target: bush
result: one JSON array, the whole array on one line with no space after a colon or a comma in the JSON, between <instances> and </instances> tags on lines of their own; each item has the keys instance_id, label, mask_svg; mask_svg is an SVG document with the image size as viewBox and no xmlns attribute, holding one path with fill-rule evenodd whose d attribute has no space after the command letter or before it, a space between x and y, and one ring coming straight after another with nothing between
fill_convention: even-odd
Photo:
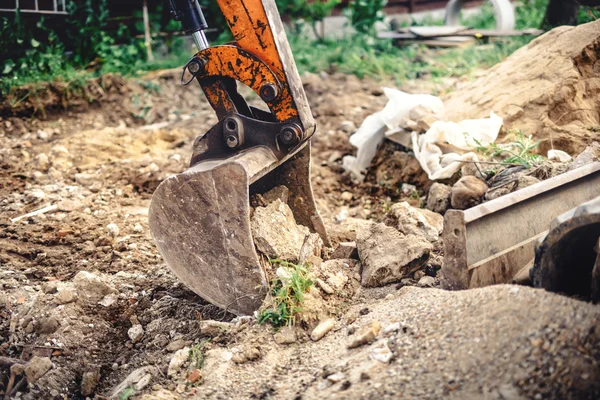
<instances>
[{"instance_id":1,"label":"bush","mask_svg":"<svg viewBox=\"0 0 600 400\"><path fill-rule=\"evenodd\" d=\"M373 33L376 23L384 20L385 16L383 9L387 3L387 0L351 0L349 7L345 10L345 14L348 18L351 25L360 33Z\"/></svg>"}]
</instances>

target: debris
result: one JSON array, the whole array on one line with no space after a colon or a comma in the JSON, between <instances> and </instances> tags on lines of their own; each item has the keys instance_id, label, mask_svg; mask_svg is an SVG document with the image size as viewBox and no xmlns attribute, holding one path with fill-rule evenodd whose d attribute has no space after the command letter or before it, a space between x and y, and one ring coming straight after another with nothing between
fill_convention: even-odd
<instances>
[{"instance_id":1,"label":"debris","mask_svg":"<svg viewBox=\"0 0 600 400\"><path fill-rule=\"evenodd\" d=\"M112 223L109 223L106 228L107 232L112 238L116 238L119 234L120 232L119 228L116 224Z\"/></svg>"},{"instance_id":2,"label":"debris","mask_svg":"<svg viewBox=\"0 0 600 400\"><path fill-rule=\"evenodd\" d=\"M144 230L140 223L136 223L133 228L133 232L136 233L143 233L144 231Z\"/></svg>"},{"instance_id":3,"label":"debris","mask_svg":"<svg viewBox=\"0 0 600 400\"><path fill-rule=\"evenodd\" d=\"M49 357L40 357L34 356L27 364L25 368L25 373L27 378L27 382L31 384L35 382L39 379L51 369L53 365Z\"/></svg>"},{"instance_id":4,"label":"debris","mask_svg":"<svg viewBox=\"0 0 600 400\"><path fill-rule=\"evenodd\" d=\"M175 375L185 363L189 360L190 352L190 347L185 347L175 352L170 361L168 366L167 375L170 377Z\"/></svg>"},{"instance_id":5,"label":"debris","mask_svg":"<svg viewBox=\"0 0 600 400\"><path fill-rule=\"evenodd\" d=\"M144 334L144 330L142 326L143 325L137 324L135 325L134 325L129 329L127 333L129 337L132 341L134 343L138 343L143 338Z\"/></svg>"},{"instance_id":6,"label":"debris","mask_svg":"<svg viewBox=\"0 0 600 400\"><path fill-rule=\"evenodd\" d=\"M63 304L67 304L73 302L77 300L77 294L71 290L67 288L61 288L55 296L55 300L57 304L61 305Z\"/></svg>"},{"instance_id":7,"label":"debris","mask_svg":"<svg viewBox=\"0 0 600 400\"><path fill-rule=\"evenodd\" d=\"M101 376L99 370L95 370L93 371L89 371L84 373L82 377L80 390L83 396L89 396L93 394L97 386Z\"/></svg>"},{"instance_id":8,"label":"debris","mask_svg":"<svg viewBox=\"0 0 600 400\"><path fill-rule=\"evenodd\" d=\"M439 238L443 224L443 219L441 215L430 212L427 209L429 219L434 221L437 226L433 226L420 210L410 206L407 202L400 202L392 205L385 217L383 222L387 225L395 228L405 235L414 235L421 236L432 242L436 242Z\"/></svg>"},{"instance_id":9,"label":"debris","mask_svg":"<svg viewBox=\"0 0 600 400\"><path fill-rule=\"evenodd\" d=\"M120 399L123 393L129 388L134 388L136 384L140 382L149 381L148 374L151 378L156 368L152 366L145 366L134 370L121 382L112 390L109 399L114 400Z\"/></svg>"},{"instance_id":10,"label":"debris","mask_svg":"<svg viewBox=\"0 0 600 400\"><path fill-rule=\"evenodd\" d=\"M600 161L600 143L596 142L591 146L587 146L573 161L568 170L573 170L582 167L595 161Z\"/></svg>"},{"instance_id":11,"label":"debris","mask_svg":"<svg viewBox=\"0 0 600 400\"><path fill-rule=\"evenodd\" d=\"M377 347L372 350L370 354L370 358L371 358L385 364L388 364L391 360L393 358L393 354L389 347L388 348L387 340L385 340L382 345L381 347Z\"/></svg>"},{"instance_id":12,"label":"debris","mask_svg":"<svg viewBox=\"0 0 600 400\"><path fill-rule=\"evenodd\" d=\"M81 271L74 277L73 281L77 290L81 297L90 301L96 303L103 299L107 294L119 294L116 289L104 282L104 280L96 274L85 271Z\"/></svg>"},{"instance_id":13,"label":"debris","mask_svg":"<svg viewBox=\"0 0 600 400\"><path fill-rule=\"evenodd\" d=\"M357 239L357 245L359 256L363 265L361 277L361 285L369 287L380 286L397 281L408 276L421 267L429 257L433 245L423 237L415 235L404 235L393 228L380 223L373 223L369 228L359 232Z\"/></svg>"},{"instance_id":14,"label":"debris","mask_svg":"<svg viewBox=\"0 0 600 400\"><path fill-rule=\"evenodd\" d=\"M39 154L35 156L32 160L32 165L35 169L43 171L46 171L49 167L50 164L48 156L44 153L39 153Z\"/></svg>"},{"instance_id":15,"label":"debris","mask_svg":"<svg viewBox=\"0 0 600 400\"><path fill-rule=\"evenodd\" d=\"M494 112L490 112L490 117L476 120L464 120L458 123L439 121L435 122L425 134L419 136L416 132L412 132L412 148L421 166L431 180L435 180L451 178L455 173L459 171L462 165L461 161L477 162L479 157L471 151L481 146L485 146L495 142L503 122L501 117L497 116ZM455 152L444 152L440 146L452 148ZM456 151L462 151L463 155L456 152Z\"/></svg>"},{"instance_id":16,"label":"debris","mask_svg":"<svg viewBox=\"0 0 600 400\"><path fill-rule=\"evenodd\" d=\"M406 132L399 125L403 119L409 119L409 114L412 109L420 106L424 106L436 114L443 115L444 111L444 105L438 97L426 94L409 94L392 88L384 88L384 92L389 101L382 111L372 114L365 119L357 132L350 137L350 143L358 149L356 157L348 156L343 157L343 168L351 173L357 180L362 181L364 177L363 173L369 167L379 145L386 135L392 135L401 132Z\"/></svg>"},{"instance_id":17,"label":"debris","mask_svg":"<svg viewBox=\"0 0 600 400\"><path fill-rule=\"evenodd\" d=\"M351 349L359 347L373 342L378 334L381 328L379 321L375 320L364 326L356 333L352 336L351 340L347 346L347 348Z\"/></svg>"},{"instance_id":18,"label":"debris","mask_svg":"<svg viewBox=\"0 0 600 400\"><path fill-rule=\"evenodd\" d=\"M202 335L209 337L216 337L222 334L226 334L233 328L231 323L212 320L205 320L198 323Z\"/></svg>"},{"instance_id":19,"label":"debris","mask_svg":"<svg viewBox=\"0 0 600 400\"><path fill-rule=\"evenodd\" d=\"M282 202L286 204L288 203L289 194L289 190L285 185L280 185L275 187L267 192L262 194L262 196L266 203L269 204L279 199Z\"/></svg>"},{"instance_id":20,"label":"debris","mask_svg":"<svg viewBox=\"0 0 600 400\"><path fill-rule=\"evenodd\" d=\"M423 276L423 277L419 279L418 284L419 286L424 287L433 287L435 284L435 278L434 278L430 276Z\"/></svg>"},{"instance_id":21,"label":"debris","mask_svg":"<svg viewBox=\"0 0 600 400\"><path fill-rule=\"evenodd\" d=\"M58 210L58 206L56 204L52 204L26 214L11 219L11 223L15 223L23 219L25 219L39 215L52 212Z\"/></svg>"},{"instance_id":22,"label":"debris","mask_svg":"<svg viewBox=\"0 0 600 400\"><path fill-rule=\"evenodd\" d=\"M335 322L334 320L330 318L320 322L312 331L310 336L313 341L318 341L322 338L335 326Z\"/></svg>"},{"instance_id":23,"label":"debris","mask_svg":"<svg viewBox=\"0 0 600 400\"><path fill-rule=\"evenodd\" d=\"M109 307L115 303L118 299L116 294L112 293L107 295L97 304L99 304L105 307Z\"/></svg>"},{"instance_id":24,"label":"debris","mask_svg":"<svg viewBox=\"0 0 600 400\"><path fill-rule=\"evenodd\" d=\"M187 379L190 383L194 384L198 382L203 378L203 374L201 370L199 369L194 369L188 374Z\"/></svg>"},{"instance_id":25,"label":"debris","mask_svg":"<svg viewBox=\"0 0 600 400\"><path fill-rule=\"evenodd\" d=\"M269 257L281 259L289 261L297 261L306 236L310 234L308 228L297 225L292 212L288 205L278 199L265 207L257 207L251 219L251 227L255 243L258 250Z\"/></svg>"},{"instance_id":26,"label":"debris","mask_svg":"<svg viewBox=\"0 0 600 400\"><path fill-rule=\"evenodd\" d=\"M284 345L295 343L297 339L296 334L293 328L289 326L286 326L282 328L274 335L274 339L276 343Z\"/></svg>"},{"instance_id":27,"label":"debris","mask_svg":"<svg viewBox=\"0 0 600 400\"><path fill-rule=\"evenodd\" d=\"M427 198L426 206L428 210L438 213L443 215L450 206L451 187L442 183L434 182L429 190Z\"/></svg>"},{"instance_id":28,"label":"debris","mask_svg":"<svg viewBox=\"0 0 600 400\"><path fill-rule=\"evenodd\" d=\"M358 259L358 253L355 240L350 242L343 242L339 243L338 247L334 250L329 259Z\"/></svg>"},{"instance_id":29,"label":"debris","mask_svg":"<svg viewBox=\"0 0 600 400\"><path fill-rule=\"evenodd\" d=\"M338 372L327 376L327 380L333 383L337 383L345 379L345 375L341 372Z\"/></svg>"},{"instance_id":30,"label":"debris","mask_svg":"<svg viewBox=\"0 0 600 400\"><path fill-rule=\"evenodd\" d=\"M36 329L37 333L40 334L51 334L55 332L58 328L60 324L59 323L57 319L51 316L47 317L41 318Z\"/></svg>"},{"instance_id":31,"label":"debris","mask_svg":"<svg viewBox=\"0 0 600 400\"><path fill-rule=\"evenodd\" d=\"M465 176L455 183L451 191L451 204L454 209L464 210L472 207L480 203L488 188L487 184L483 181L473 176Z\"/></svg>"},{"instance_id":32,"label":"debris","mask_svg":"<svg viewBox=\"0 0 600 400\"><path fill-rule=\"evenodd\" d=\"M319 278L318 277L315 281L315 282L325 293L329 294L333 294L335 293L334 289L325 282Z\"/></svg>"}]
</instances>

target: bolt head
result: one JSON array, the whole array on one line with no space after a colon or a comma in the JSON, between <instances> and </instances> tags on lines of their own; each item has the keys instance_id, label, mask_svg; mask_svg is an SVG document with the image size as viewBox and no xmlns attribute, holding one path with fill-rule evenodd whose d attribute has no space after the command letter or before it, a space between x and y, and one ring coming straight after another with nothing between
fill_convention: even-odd
<instances>
[{"instance_id":1,"label":"bolt head","mask_svg":"<svg viewBox=\"0 0 600 400\"><path fill-rule=\"evenodd\" d=\"M262 85L260 89L260 95L263 100L267 102L272 101L276 98L278 94L278 90L276 86L275 85L271 83L267 83L267 84Z\"/></svg>"},{"instance_id":2,"label":"bolt head","mask_svg":"<svg viewBox=\"0 0 600 400\"><path fill-rule=\"evenodd\" d=\"M229 148L234 148L237 146L239 142L237 137L233 135L229 135L226 139L226 143Z\"/></svg>"}]
</instances>

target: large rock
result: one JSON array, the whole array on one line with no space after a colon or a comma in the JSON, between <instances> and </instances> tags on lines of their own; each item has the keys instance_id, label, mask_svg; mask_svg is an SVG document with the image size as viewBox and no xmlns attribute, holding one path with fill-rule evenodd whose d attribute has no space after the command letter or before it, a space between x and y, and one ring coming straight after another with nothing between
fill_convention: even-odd
<instances>
[{"instance_id":1,"label":"large rock","mask_svg":"<svg viewBox=\"0 0 600 400\"><path fill-rule=\"evenodd\" d=\"M330 240L335 244L343 242L353 242L356 240L357 234L360 231L367 228L372 222L364 219L348 217L339 222L334 222L326 221L326 227Z\"/></svg>"},{"instance_id":2,"label":"large rock","mask_svg":"<svg viewBox=\"0 0 600 400\"><path fill-rule=\"evenodd\" d=\"M451 186L436 182L432 184L428 194L426 205L427 209L440 214L444 214L450 207Z\"/></svg>"},{"instance_id":3,"label":"large rock","mask_svg":"<svg viewBox=\"0 0 600 400\"><path fill-rule=\"evenodd\" d=\"M416 235L421 236L432 242L438 241L443 225L443 217L428 210L422 210L412 207L406 202L402 202L393 204L384 219L384 223L389 226L393 227L405 235Z\"/></svg>"},{"instance_id":4,"label":"large rock","mask_svg":"<svg viewBox=\"0 0 600 400\"><path fill-rule=\"evenodd\" d=\"M359 256L362 262L361 284L368 287L381 286L389 283L398 281L408 276L421 267L428 259L433 245L421 235L404 235L396 229L380 223L374 223L359 233L356 239Z\"/></svg>"},{"instance_id":5,"label":"large rock","mask_svg":"<svg viewBox=\"0 0 600 400\"><path fill-rule=\"evenodd\" d=\"M572 155L580 153L588 145L595 141L600 141L600 130L590 128L600 126L600 105L597 100L600 93L600 20L575 27L563 26L552 30L515 52L503 62L488 70L485 75L450 94L444 101L446 108L446 118L453 121L488 117L491 110L503 118L503 127L506 131L518 128L527 134L532 134L535 140L542 140L540 150L543 155L553 146Z\"/></svg>"},{"instance_id":6,"label":"large rock","mask_svg":"<svg viewBox=\"0 0 600 400\"><path fill-rule=\"evenodd\" d=\"M486 193L488 189L487 184L474 176L465 176L455 183L451 191L451 204L454 209L464 210L470 208L479 204Z\"/></svg>"},{"instance_id":7,"label":"large rock","mask_svg":"<svg viewBox=\"0 0 600 400\"><path fill-rule=\"evenodd\" d=\"M255 210L251 220L251 228L255 243L259 251L271 258L276 258L291 261L297 261L306 236L310 234L308 228L297 225L292 212L288 205L284 203L279 199L277 199L265 207L257 207Z\"/></svg>"},{"instance_id":8,"label":"large rock","mask_svg":"<svg viewBox=\"0 0 600 400\"><path fill-rule=\"evenodd\" d=\"M34 356L28 363L25 368L25 372L27 379L28 383L33 383L39 379L51 369L53 365L49 357L40 357Z\"/></svg>"}]
</instances>

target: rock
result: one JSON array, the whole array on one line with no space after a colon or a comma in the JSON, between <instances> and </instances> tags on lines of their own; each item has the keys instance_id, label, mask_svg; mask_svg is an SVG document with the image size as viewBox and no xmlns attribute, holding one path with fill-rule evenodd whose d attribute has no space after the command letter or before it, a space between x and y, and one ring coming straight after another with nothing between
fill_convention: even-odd
<instances>
[{"instance_id":1,"label":"rock","mask_svg":"<svg viewBox=\"0 0 600 400\"><path fill-rule=\"evenodd\" d=\"M257 207L251 219L251 228L256 246L259 251L269 257L292 261L297 261L306 236L311 233L306 227L297 225L292 212L288 205L278 199L265 207Z\"/></svg>"},{"instance_id":2,"label":"rock","mask_svg":"<svg viewBox=\"0 0 600 400\"><path fill-rule=\"evenodd\" d=\"M413 275L413 279L418 282L418 281L426 275L424 271L420 270L416 271L415 271Z\"/></svg>"},{"instance_id":3,"label":"rock","mask_svg":"<svg viewBox=\"0 0 600 400\"><path fill-rule=\"evenodd\" d=\"M455 121L489 117L491 109L503 118L503 131L517 129L533 134L533 142L541 140L538 150L540 154L545 154L553 145L570 154L578 154L591 142L600 142L600 131L588 129L600 125L597 100L597 83L600 54L597 50L600 42L598 36L600 21L575 26L560 26L533 40L487 71L480 77L462 86L445 98L446 120Z\"/></svg>"},{"instance_id":4,"label":"rock","mask_svg":"<svg viewBox=\"0 0 600 400\"><path fill-rule=\"evenodd\" d=\"M136 392L142 391L144 389L148 386L151 381L152 377L152 374L146 374L136 383L134 389L135 387Z\"/></svg>"},{"instance_id":5,"label":"rock","mask_svg":"<svg viewBox=\"0 0 600 400\"><path fill-rule=\"evenodd\" d=\"M103 299L107 295L112 293L117 294L119 293L116 289L104 282L102 278L96 274L85 271L80 271L73 279L76 288L81 297L90 301L96 303Z\"/></svg>"},{"instance_id":6,"label":"rock","mask_svg":"<svg viewBox=\"0 0 600 400\"><path fill-rule=\"evenodd\" d=\"M305 262L313 257L317 257L320 258L322 254L324 243L320 236L316 233L312 233L306 236L303 244L300 250L298 260L298 264L303 265Z\"/></svg>"},{"instance_id":7,"label":"rock","mask_svg":"<svg viewBox=\"0 0 600 400\"><path fill-rule=\"evenodd\" d=\"M448 208L450 208L451 187L447 185L440 183L436 182L432 184L427 197L426 207L427 209L440 214L444 214Z\"/></svg>"},{"instance_id":8,"label":"rock","mask_svg":"<svg viewBox=\"0 0 600 400\"><path fill-rule=\"evenodd\" d=\"M435 242L439 239L439 235L441 231L440 224L443 224L443 217L427 210L429 219L418 209L412 207L406 202L392 204L389 211L386 215L383 222L387 225L395 228L405 235L415 235L424 237L431 242ZM435 221L436 226L433 226L430 221Z\"/></svg>"},{"instance_id":9,"label":"rock","mask_svg":"<svg viewBox=\"0 0 600 400\"><path fill-rule=\"evenodd\" d=\"M45 199L46 195L44 191L40 189L33 189L25 193L25 202L29 203L33 203L41 201Z\"/></svg>"},{"instance_id":10,"label":"rock","mask_svg":"<svg viewBox=\"0 0 600 400\"><path fill-rule=\"evenodd\" d=\"M134 325L129 329L127 333L129 337L133 343L137 343L142 340L142 339L144 335L144 330L142 326L143 325L137 324L135 325Z\"/></svg>"},{"instance_id":11,"label":"rock","mask_svg":"<svg viewBox=\"0 0 600 400\"><path fill-rule=\"evenodd\" d=\"M515 191L532 185L540 182L540 180L535 177L528 175L520 174L517 178L516 184L514 189Z\"/></svg>"},{"instance_id":12,"label":"rock","mask_svg":"<svg viewBox=\"0 0 600 400\"><path fill-rule=\"evenodd\" d=\"M101 376L99 370L95 370L93 371L89 371L84 373L82 377L81 385L80 389L83 396L89 396L94 393Z\"/></svg>"},{"instance_id":13,"label":"rock","mask_svg":"<svg viewBox=\"0 0 600 400\"><path fill-rule=\"evenodd\" d=\"M115 294L109 294L105 296L104 297L100 302L97 303L105 307L109 307L115 303L118 299L117 295Z\"/></svg>"},{"instance_id":14,"label":"rock","mask_svg":"<svg viewBox=\"0 0 600 400\"><path fill-rule=\"evenodd\" d=\"M120 232L119 228L116 224L112 223L109 223L106 228L108 235L112 237L112 238L116 238L119 234Z\"/></svg>"},{"instance_id":15,"label":"rock","mask_svg":"<svg viewBox=\"0 0 600 400\"><path fill-rule=\"evenodd\" d=\"M337 383L345 379L345 375L341 372L338 372L327 376L327 380L333 383Z\"/></svg>"},{"instance_id":16,"label":"rock","mask_svg":"<svg viewBox=\"0 0 600 400\"><path fill-rule=\"evenodd\" d=\"M144 228L138 223L136 223L133 228L133 232L139 234L144 232Z\"/></svg>"},{"instance_id":17,"label":"rock","mask_svg":"<svg viewBox=\"0 0 600 400\"><path fill-rule=\"evenodd\" d=\"M512 282L515 284L527 286L532 286L533 284L530 277L530 271L533 267L534 261L534 259L533 259L529 262L521 269L514 275Z\"/></svg>"},{"instance_id":18,"label":"rock","mask_svg":"<svg viewBox=\"0 0 600 400\"><path fill-rule=\"evenodd\" d=\"M463 210L478 205L481 201L482 197L486 194L488 187L485 182L473 176L465 176L455 183L451 190L451 204L453 208Z\"/></svg>"},{"instance_id":19,"label":"rock","mask_svg":"<svg viewBox=\"0 0 600 400\"><path fill-rule=\"evenodd\" d=\"M587 146L573 161L568 170L573 170L581 167L600 159L600 143L594 142L591 146Z\"/></svg>"},{"instance_id":20,"label":"rock","mask_svg":"<svg viewBox=\"0 0 600 400\"><path fill-rule=\"evenodd\" d=\"M232 330L233 326L231 323L212 320L205 320L198 322L200 330L203 336L212 337L216 337L222 334L226 334Z\"/></svg>"},{"instance_id":21,"label":"rock","mask_svg":"<svg viewBox=\"0 0 600 400\"><path fill-rule=\"evenodd\" d=\"M427 260L433 247L429 241L422 236L412 235L404 235L393 228L380 223L373 223L369 228L360 232L357 238L357 245L359 256L363 266L361 276L361 284L367 287L382 286L388 283L398 281L408 276L421 267Z\"/></svg>"},{"instance_id":22,"label":"rock","mask_svg":"<svg viewBox=\"0 0 600 400\"><path fill-rule=\"evenodd\" d=\"M485 178L482 173L481 171L483 170L480 164L479 163L471 162L464 162L460 170L461 174L461 176L474 176L480 179L484 179Z\"/></svg>"},{"instance_id":23,"label":"rock","mask_svg":"<svg viewBox=\"0 0 600 400\"><path fill-rule=\"evenodd\" d=\"M372 343L375 339L381 328L379 321L375 320L364 326L356 333L352 337L350 341L347 346L348 349L352 349L368 344Z\"/></svg>"},{"instance_id":24,"label":"rock","mask_svg":"<svg viewBox=\"0 0 600 400\"><path fill-rule=\"evenodd\" d=\"M358 253L355 240L351 242L341 242L331 255L329 259L358 259Z\"/></svg>"},{"instance_id":25,"label":"rock","mask_svg":"<svg viewBox=\"0 0 600 400\"><path fill-rule=\"evenodd\" d=\"M55 296L55 302L60 305L65 304L67 304L73 302L77 300L77 294L73 291L67 288L63 288L59 290L58 291L58 292Z\"/></svg>"},{"instance_id":26,"label":"rock","mask_svg":"<svg viewBox=\"0 0 600 400\"><path fill-rule=\"evenodd\" d=\"M203 376L203 372L199 369L194 369L188 374L187 379L190 383L194 384L202 380Z\"/></svg>"},{"instance_id":27,"label":"rock","mask_svg":"<svg viewBox=\"0 0 600 400\"><path fill-rule=\"evenodd\" d=\"M378 347L372 350L370 357L371 358L382 363L387 364L390 362L393 357L393 354L389 348L386 340L384 344L382 347Z\"/></svg>"},{"instance_id":28,"label":"rock","mask_svg":"<svg viewBox=\"0 0 600 400\"><path fill-rule=\"evenodd\" d=\"M325 293L330 294L334 294L335 292L333 288L328 284L319 278L318 277L315 281L315 282Z\"/></svg>"},{"instance_id":29,"label":"rock","mask_svg":"<svg viewBox=\"0 0 600 400\"><path fill-rule=\"evenodd\" d=\"M374 222L363 219L348 217L337 223L333 223L326 226L331 241L335 243L346 242L352 242L356 240L357 233L372 224Z\"/></svg>"},{"instance_id":30,"label":"rock","mask_svg":"<svg viewBox=\"0 0 600 400\"><path fill-rule=\"evenodd\" d=\"M32 165L35 169L43 171L45 171L49 168L50 164L48 156L44 153L39 153L39 154L35 156L32 160Z\"/></svg>"},{"instance_id":31,"label":"rock","mask_svg":"<svg viewBox=\"0 0 600 400\"><path fill-rule=\"evenodd\" d=\"M192 343L183 339L177 339L172 341L167 345L166 350L170 352L173 352L181 349L190 344Z\"/></svg>"},{"instance_id":32,"label":"rock","mask_svg":"<svg viewBox=\"0 0 600 400\"><path fill-rule=\"evenodd\" d=\"M94 176L90 174L86 173L76 173L74 177L76 182L81 185L84 186L90 186L96 182L96 180Z\"/></svg>"},{"instance_id":33,"label":"rock","mask_svg":"<svg viewBox=\"0 0 600 400\"><path fill-rule=\"evenodd\" d=\"M152 393L143 395L140 400L180 400L181 396L162 388L161 388Z\"/></svg>"},{"instance_id":34,"label":"rock","mask_svg":"<svg viewBox=\"0 0 600 400\"><path fill-rule=\"evenodd\" d=\"M245 363L249 361L253 361L257 360L261 358L261 354L259 349L255 347L247 347L241 352L236 354L232 357L232 361L237 364L241 364Z\"/></svg>"},{"instance_id":35,"label":"rock","mask_svg":"<svg viewBox=\"0 0 600 400\"><path fill-rule=\"evenodd\" d=\"M352 193L348 191L344 191L340 196L340 199L343 201L351 201L353 197L353 195Z\"/></svg>"},{"instance_id":36,"label":"rock","mask_svg":"<svg viewBox=\"0 0 600 400\"><path fill-rule=\"evenodd\" d=\"M357 128L355 124L351 121L342 121L339 126L338 129L345 133L352 133L356 132Z\"/></svg>"},{"instance_id":37,"label":"rock","mask_svg":"<svg viewBox=\"0 0 600 400\"><path fill-rule=\"evenodd\" d=\"M53 365L49 357L40 357L34 356L27 364L25 368L25 372L27 379L28 383L31 384L35 382L39 379L51 369Z\"/></svg>"},{"instance_id":38,"label":"rock","mask_svg":"<svg viewBox=\"0 0 600 400\"><path fill-rule=\"evenodd\" d=\"M59 322L56 318L52 317L46 317L41 319L40 320L36 330L38 334L51 334L55 332L58 328L59 326Z\"/></svg>"},{"instance_id":39,"label":"rock","mask_svg":"<svg viewBox=\"0 0 600 400\"><path fill-rule=\"evenodd\" d=\"M56 281L51 281L43 284L42 285L42 291L47 294L52 294L57 293L58 289L58 282Z\"/></svg>"},{"instance_id":40,"label":"rock","mask_svg":"<svg viewBox=\"0 0 600 400\"><path fill-rule=\"evenodd\" d=\"M175 376L180 369L189 359L190 347L185 347L175 352L170 361L168 366L167 375L170 377Z\"/></svg>"},{"instance_id":41,"label":"rock","mask_svg":"<svg viewBox=\"0 0 600 400\"><path fill-rule=\"evenodd\" d=\"M66 212L71 212L77 210L82 209L84 205L82 202L75 200L71 200L65 199L63 200L62 200L57 203L58 209L59 211Z\"/></svg>"},{"instance_id":42,"label":"rock","mask_svg":"<svg viewBox=\"0 0 600 400\"><path fill-rule=\"evenodd\" d=\"M332 330L335 325L335 321L330 318L320 322L312 331L310 336L313 341L318 341L324 337L328 332Z\"/></svg>"},{"instance_id":43,"label":"rock","mask_svg":"<svg viewBox=\"0 0 600 400\"><path fill-rule=\"evenodd\" d=\"M434 278L430 276L423 276L423 277L419 279L418 284L419 286L424 287L433 287L435 283L435 278Z\"/></svg>"},{"instance_id":44,"label":"rock","mask_svg":"<svg viewBox=\"0 0 600 400\"><path fill-rule=\"evenodd\" d=\"M286 326L282 328L274 335L274 339L276 343L283 345L291 344L295 343L297 339L296 334L293 328L289 326Z\"/></svg>"},{"instance_id":45,"label":"rock","mask_svg":"<svg viewBox=\"0 0 600 400\"><path fill-rule=\"evenodd\" d=\"M112 390L109 399L112 400L120 399L121 394L128 388L133 386L135 388L136 384L147 381L146 386L149 382L155 370L155 367L150 366L146 366L137 369L133 371L121 382Z\"/></svg>"},{"instance_id":46,"label":"rock","mask_svg":"<svg viewBox=\"0 0 600 400\"><path fill-rule=\"evenodd\" d=\"M266 203L269 204L279 199L282 202L286 204L288 203L289 193L289 189L283 185L279 185L265 193L262 196Z\"/></svg>"}]
</instances>

